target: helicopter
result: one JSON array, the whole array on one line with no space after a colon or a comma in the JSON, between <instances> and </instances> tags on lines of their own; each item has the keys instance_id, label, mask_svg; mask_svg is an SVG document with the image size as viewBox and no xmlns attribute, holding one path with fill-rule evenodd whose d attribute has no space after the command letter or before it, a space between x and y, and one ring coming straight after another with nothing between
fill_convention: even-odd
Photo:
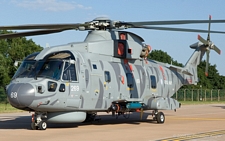
<instances>
[{"instance_id":1,"label":"helicopter","mask_svg":"<svg viewBox=\"0 0 225 141\"><path fill-rule=\"evenodd\" d=\"M31 30L33 31L18 32L7 34L1 34L0 39L12 38L56 33L68 30L88 31L88 34L83 42L74 42L62 45L44 48L43 50L29 55L23 60L6 89L8 100L13 107L26 111L33 112L31 126L33 130L47 130L47 123L76 123L83 122L94 119L98 112L103 112L112 113L112 115L124 115L128 112L140 112L141 118L145 110L152 110L153 120L160 124L165 123L165 114L159 110L175 110L181 107L181 103L171 97L184 85L196 85L199 80L197 73L197 68L205 53L207 60L205 73L208 75L208 66L210 50L215 50L219 55L221 50L210 41L210 33L225 33L221 31L210 31L210 23L224 23L225 20L211 20L211 15L208 20L187 20L165 21L154 21L134 22L114 21L104 17L99 17L91 21L83 23L67 24L41 24L6 26L0 26L0 30ZM158 30L208 33L207 41L198 34L198 41L189 47L195 50L184 67L180 67L148 59L147 58L151 50L150 46L144 43L144 39L137 34L127 31L125 31L130 28L136 28ZM157 25L196 24L208 22L209 26L208 30L162 27Z\"/></svg>"}]
</instances>

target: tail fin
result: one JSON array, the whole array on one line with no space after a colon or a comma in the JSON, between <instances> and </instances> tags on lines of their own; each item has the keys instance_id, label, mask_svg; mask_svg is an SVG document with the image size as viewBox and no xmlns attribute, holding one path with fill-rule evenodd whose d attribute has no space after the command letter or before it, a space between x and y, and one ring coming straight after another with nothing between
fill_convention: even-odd
<instances>
[{"instance_id":1,"label":"tail fin","mask_svg":"<svg viewBox=\"0 0 225 141\"><path fill-rule=\"evenodd\" d=\"M196 43L191 45L190 47L193 49L195 49L195 51L194 52L185 65L184 69L188 71L188 72L192 74L192 82L191 84L198 84L196 83L200 80L198 78L197 67L200 63L207 50L205 46L199 42ZM191 83L187 83L189 84Z\"/></svg>"}]
</instances>

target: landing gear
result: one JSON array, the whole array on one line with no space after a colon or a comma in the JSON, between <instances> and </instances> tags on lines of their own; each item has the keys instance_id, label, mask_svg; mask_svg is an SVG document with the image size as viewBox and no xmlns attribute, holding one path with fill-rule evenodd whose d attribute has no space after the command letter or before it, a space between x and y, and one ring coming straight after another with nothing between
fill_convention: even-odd
<instances>
[{"instance_id":1,"label":"landing gear","mask_svg":"<svg viewBox=\"0 0 225 141\"><path fill-rule=\"evenodd\" d=\"M158 122L156 123L163 124L165 121L165 116L163 112L158 112L158 110L155 110L152 112L153 120L156 120Z\"/></svg>"},{"instance_id":2,"label":"landing gear","mask_svg":"<svg viewBox=\"0 0 225 141\"><path fill-rule=\"evenodd\" d=\"M46 130L47 126L47 123L44 121L40 121L40 123L38 125L39 129L42 130Z\"/></svg>"},{"instance_id":3,"label":"landing gear","mask_svg":"<svg viewBox=\"0 0 225 141\"><path fill-rule=\"evenodd\" d=\"M31 129L34 130L38 130L38 126L35 125L35 122L32 122L31 125Z\"/></svg>"},{"instance_id":4,"label":"landing gear","mask_svg":"<svg viewBox=\"0 0 225 141\"><path fill-rule=\"evenodd\" d=\"M86 118L83 122L84 123L88 122L92 122L96 120L96 117L97 113L87 113Z\"/></svg>"},{"instance_id":5,"label":"landing gear","mask_svg":"<svg viewBox=\"0 0 225 141\"><path fill-rule=\"evenodd\" d=\"M47 128L47 124L45 120L42 120L47 118L47 114L45 113L40 113L36 112L35 114L32 114L32 118L31 129L34 130L39 130L37 129L42 130L46 130Z\"/></svg>"}]
</instances>

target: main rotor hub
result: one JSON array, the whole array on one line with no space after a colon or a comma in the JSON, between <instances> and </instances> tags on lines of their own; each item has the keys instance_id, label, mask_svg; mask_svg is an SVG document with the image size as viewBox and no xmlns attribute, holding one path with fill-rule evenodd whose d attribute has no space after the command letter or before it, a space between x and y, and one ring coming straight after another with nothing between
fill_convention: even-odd
<instances>
[{"instance_id":1,"label":"main rotor hub","mask_svg":"<svg viewBox=\"0 0 225 141\"><path fill-rule=\"evenodd\" d=\"M110 24L111 26L111 20L105 17L97 17L99 18L95 18L93 21L89 22L88 21L89 27L89 29L96 30L105 30L111 27Z\"/></svg>"},{"instance_id":2,"label":"main rotor hub","mask_svg":"<svg viewBox=\"0 0 225 141\"><path fill-rule=\"evenodd\" d=\"M96 18L92 21L85 23L89 25L88 28L88 30L109 30L117 28L121 28L121 25L119 25L119 26L115 24L119 23L119 21L113 21L106 17L100 17Z\"/></svg>"}]
</instances>

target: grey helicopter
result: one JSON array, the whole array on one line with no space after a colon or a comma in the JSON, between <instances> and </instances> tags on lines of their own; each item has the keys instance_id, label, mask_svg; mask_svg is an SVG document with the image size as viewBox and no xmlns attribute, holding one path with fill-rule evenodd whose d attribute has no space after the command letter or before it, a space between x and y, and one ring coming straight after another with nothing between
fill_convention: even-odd
<instances>
[{"instance_id":1,"label":"grey helicopter","mask_svg":"<svg viewBox=\"0 0 225 141\"><path fill-rule=\"evenodd\" d=\"M78 123L93 120L98 112L103 112L112 113L112 115L123 115L129 112L140 112L141 117L145 110L152 110L153 120L161 124L165 122L165 114L159 110L175 110L181 107L180 103L171 97L184 85L196 85L198 81L197 67L205 54L207 60L205 73L208 74L208 66L210 50L215 50L219 55L221 51L210 40L210 33L225 33L221 31L210 31L210 23L224 23L225 20L211 20L211 15L208 20L186 20L164 21L154 21L134 22L114 21L104 17L100 17L88 22L71 24L38 24L7 26L0 26L0 30L30 30L28 31L18 32L7 34L1 34L0 39L14 38L18 37L40 35L56 33L68 30L88 31L88 34L83 42L74 42L63 45L45 48L41 51L28 55L22 62L6 89L8 100L13 107L26 111L33 112L31 126L32 130L45 130L47 127L47 123ZM208 33L206 41L198 34L198 41L189 47L195 50L183 68L173 65L147 59L151 49L149 45L145 44L144 39L136 34L126 30L130 28L136 28L157 30ZM164 27L160 25L195 24L200 24L208 22L209 26L208 30L178 28Z\"/></svg>"}]
</instances>

